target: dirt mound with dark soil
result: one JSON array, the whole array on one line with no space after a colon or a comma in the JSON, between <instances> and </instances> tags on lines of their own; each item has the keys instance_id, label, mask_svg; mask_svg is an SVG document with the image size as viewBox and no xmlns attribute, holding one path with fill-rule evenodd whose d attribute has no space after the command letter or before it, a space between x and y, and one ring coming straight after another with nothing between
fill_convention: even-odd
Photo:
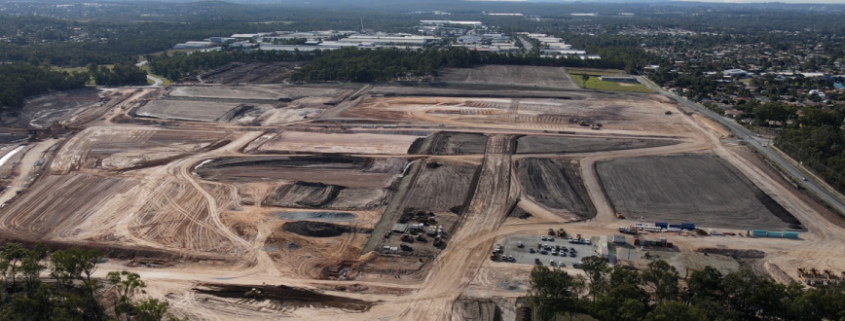
<instances>
[{"instance_id":1,"label":"dirt mound with dark soil","mask_svg":"<svg viewBox=\"0 0 845 321\"><path fill-rule=\"evenodd\" d=\"M303 236L314 237L332 237L339 236L345 233L358 232L363 232L367 233L372 231L365 229L358 229L347 226L328 223L324 222L306 221L298 221L294 222L285 223L281 228L285 231Z\"/></svg>"},{"instance_id":2,"label":"dirt mound with dark soil","mask_svg":"<svg viewBox=\"0 0 845 321\"><path fill-rule=\"evenodd\" d=\"M408 195L408 200L405 208L410 208L436 212L445 212L450 211L458 214L469 201L469 196L474 189L480 170L480 166L444 164L432 162L425 165Z\"/></svg>"},{"instance_id":3,"label":"dirt mound with dark soil","mask_svg":"<svg viewBox=\"0 0 845 321\"><path fill-rule=\"evenodd\" d=\"M292 309L303 307L326 308L335 308L353 312L362 312L367 311L374 305L370 302L325 294L305 289L290 287L282 285L275 286L267 285L242 286L238 285L218 284L202 283L193 288L195 292L203 294L226 298L239 299L246 299L246 293L254 288L262 293L262 300L268 300L273 302L274 308L279 310Z\"/></svg>"},{"instance_id":4,"label":"dirt mound with dark soil","mask_svg":"<svg viewBox=\"0 0 845 321\"><path fill-rule=\"evenodd\" d=\"M475 133L445 132L439 132L427 137L416 140L409 149L409 154L453 155L485 154L487 141L487 136Z\"/></svg>"},{"instance_id":5,"label":"dirt mound with dark soil","mask_svg":"<svg viewBox=\"0 0 845 321\"><path fill-rule=\"evenodd\" d=\"M262 202L263 205L268 206L299 208L315 208L338 209L372 209L383 205L390 194L387 190L378 189L348 188L342 186L332 185L328 185L320 183L298 182L291 185L284 185L279 187Z\"/></svg>"},{"instance_id":6,"label":"dirt mound with dark soil","mask_svg":"<svg viewBox=\"0 0 845 321\"><path fill-rule=\"evenodd\" d=\"M757 250L742 250L732 249L710 248L698 248L695 252L710 254L714 254L727 256L731 257L735 259L759 259L764 258L765 252Z\"/></svg>"},{"instance_id":7,"label":"dirt mound with dark soil","mask_svg":"<svg viewBox=\"0 0 845 321\"><path fill-rule=\"evenodd\" d=\"M672 145L677 144L678 141L663 139L630 139L608 138L574 137L564 136L524 136L517 139L517 154L532 154L553 153L557 154L568 153L579 153L648 148Z\"/></svg>"},{"instance_id":8,"label":"dirt mound with dark soil","mask_svg":"<svg viewBox=\"0 0 845 321\"><path fill-rule=\"evenodd\" d=\"M561 210L573 213L586 218L595 217L595 210L580 177L580 173L566 160L533 158L517 161L519 182L526 196L532 200L551 209Z\"/></svg>"}]
</instances>

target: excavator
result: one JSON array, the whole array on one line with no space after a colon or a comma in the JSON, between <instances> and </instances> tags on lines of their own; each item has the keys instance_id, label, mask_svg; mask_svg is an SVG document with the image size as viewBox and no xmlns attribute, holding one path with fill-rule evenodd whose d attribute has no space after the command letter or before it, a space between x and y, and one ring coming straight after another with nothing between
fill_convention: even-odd
<instances>
[{"instance_id":1,"label":"excavator","mask_svg":"<svg viewBox=\"0 0 845 321\"><path fill-rule=\"evenodd\" d=\"M625 219L625 216L621 213L616 213L616 217L619 219Z\"/></svg>"},{"instance_id":2,"label":"excavator","mask_svg":"<svg viewBox=\"0 0 845 321\"><path fill-rule=\"evenodd\" d=\"M262 300L263 299L263 295L261 291L255 288L252 288L252 289L248 291L245 293L245 297L252 299L258 300Z\"/></svg>"}]
</instances>

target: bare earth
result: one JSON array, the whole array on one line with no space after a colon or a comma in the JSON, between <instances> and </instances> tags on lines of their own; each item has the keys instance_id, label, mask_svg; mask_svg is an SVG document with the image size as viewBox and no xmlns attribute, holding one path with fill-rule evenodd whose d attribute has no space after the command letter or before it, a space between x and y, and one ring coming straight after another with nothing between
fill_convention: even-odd
<instances>
[{"instance_id":1,"label":"bare earth","mask_svg":"<svg viewBox=\"0 0 845 321\"><path fill-rule=\"evenodd\" d=\"M66 126L43 132L0 166L0 232L6 240L99 248L113 257L96 271L98 278L113 270L135 270L147 281L146 296L167 299L177 316L201 320L511 320L516 314L517 298L525 294L531 264L493 262L488 258L492 247L509 237L538 237L553 228L589 237L616 234L617 227L659 221L696 223L700 228L744 234L747 229L799 230L799 240L734 236L689 236L662 234L676 244L678 251L659 254L679 269L713 265L726 272L747 265L784 283L793 280L796 267L845 271L845 223L778 176L777 172L735 143L723 129L701 116L680 114L677 105L663 96L617 93L597 93L569 88L564 69L508 66L448 71L441 79L448 85L320 85L224 85L176 86L171 89L121 89L80 96L86 103L72 103L75 93L34 100L18 119L4 117L9 134L28 135L12 127L40 118ZM434 236L404 244L395 228L422 222L430 229L443 228L442 245L434 246ZM695 252L702 248L725 250L759 250L766 254L751 261ZM277 99L258 114L229 112L240 105ZM505 89L495 82L511 75L533 87ZM255 301L243 297L244 288L266 289L267 300ZM3 156L23 145L19 139L7 139L0 147ZM51 117L41 113L50 100L65 101ZM625 263L637 269L648 261L624 258ZM393 250L400 244L410 245L414 251ZM615 212L626 213L628 220L616 219Z\"/></svg>"}]
</instances>

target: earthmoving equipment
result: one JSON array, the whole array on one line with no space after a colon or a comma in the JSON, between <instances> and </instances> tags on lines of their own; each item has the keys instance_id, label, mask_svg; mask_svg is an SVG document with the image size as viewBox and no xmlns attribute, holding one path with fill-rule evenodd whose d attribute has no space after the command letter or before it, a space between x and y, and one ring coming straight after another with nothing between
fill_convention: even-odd
<instances>
[{"instance_id":1,"label":"earthmoving equipment","mask_svg":"<svg viewBox=\"0 0 845 321\"><path fill-rule=\"evenodd\" d=\"M567 234L563 228L559 228L557 232L557 236L561 238L563 238L567 236Z\"/></svg>"},{"instance_id":2,"label":"earthmoving equipment","mask_svg":"<svg viewBox=\"0 0 845 321\"><path fill-rule=\"evenodd\" d=\"M257 288L251 288L251 290L250 290L245 293L245 297L252 299L259 300L263 299L263 295L261 291L256 289Z\"/></svg>"},{"instance_id":3,"label":"earthmoving equipment","mask_svg":"<svg viewBox=\"0 0 845 321\"><path fill-rule=\"evenodd\" d=\"M619 219L625 219L625 216L621 213L616 213L616 217Z\"/></svg>"},{"instance_id":4,"label":"earthmoving equipment","mask_svg":"<svg viewBox=\"0 0 845 321\"><path fill-rule=\"evenodd\" d=\"M400 248L404 251L411 251L414 249L410 246L405 244L400 244Z\"/></svg>"},{"instance_id":5,"label":"earthmoving equipment","mask_svg":"<svg viewBox=\"0 0 845 321\"><path fill-rule=\"evenodd\" d=\"M602 128L602 124L598 123L591 125L591 129L596 130L598 130Z\"/></svg>"},{"instance_id":6,"label":"earthmoving equipment","mask_svg":"<svg viewBox=\"0 0 845 321\"><path fill-rule=\"evenodd\" d=\"M409 235L407 234L403 234L401 238L399 239L403 242L413 243L414 242L413 238Z\"/></svg>"}]
</instances>

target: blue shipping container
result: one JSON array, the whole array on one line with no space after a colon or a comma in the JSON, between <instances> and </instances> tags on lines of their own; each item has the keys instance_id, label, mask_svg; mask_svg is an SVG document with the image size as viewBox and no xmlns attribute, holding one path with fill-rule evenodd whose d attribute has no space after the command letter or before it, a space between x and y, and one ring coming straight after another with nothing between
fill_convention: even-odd
<instances>
[{"instance_id":1,"label":"blue shipping container","mask_svg":"<svg viewBox=\"0 0 845 321\"><path fill-rule=\"evenodd\" d=\"M655 225L657 227L664 228L668 228L668 223L664 222L656 222Z\"/></svg>"},{"instance_id":2,"label":"blue shipping container","mask_svg":"<svg viewBox=\"0 0 845 321\"><path fill-rule=\"evenodd\" d=\"M798 233L796 232L783 232L783 236L784 238L793 239L798 239Z\"/></svg>"},{"instance_id":3,"label":"blue shipping container","mask_svg":"<svg viewBox=\"0 0 845 321\"><path fill-rule=\"evenodd\" d=\"M693 223L682 223L681 226L682 229L693 230L695 229L695 224Z\"/></svg>"},{"instance_id":4,"label":"blue shipping container","mask_svg":"<svg viewBox=\"0 0 845 321\"><path fill-rule=\"evenodd\" d=\"M767 235L767 237L777 238L781 238L782 237L782 233L778 232L768 232Z\"/></svg>"},{"instance_id":5,"label":"blue shipping container","mask_svg":"<svg viewBox=\"0 0 845 321\"><path fill-rule=\"evenodd\" d=\"M751 230L751 235L755 237L767 237L768 233L767 231L761 230L753 230L752 232Z\"/></svg>"}]
</instances>

